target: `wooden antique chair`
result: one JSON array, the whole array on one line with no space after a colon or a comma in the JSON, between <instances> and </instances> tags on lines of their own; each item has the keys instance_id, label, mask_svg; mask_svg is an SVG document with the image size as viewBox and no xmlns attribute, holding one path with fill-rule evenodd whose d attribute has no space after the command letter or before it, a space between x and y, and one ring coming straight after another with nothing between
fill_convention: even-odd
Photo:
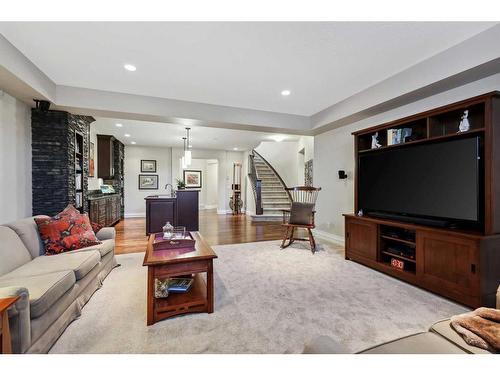
<instances>
[{"instance_id":1,"label":"wooden antique chair","mask_svg":"<svg viewBox=\"0 0 500 375\"><path fill-rule=\"evenodd\" d=\"M283 240L281 246L282 249L288 247L295 241L309 241L310 244L313 255L316 249L316 243L312 231L315 227L314 217L315 215L315 205L318 194L321 189L309 186L297 186L299 187L286 188L290 195L292 202L290 209L283 209L283 221L282 225L286 228ZM296 228L302 228L308 231L308 238L298 238L294 237ZM288 239L288 244L285 243Z\"/></svg>"}]
</instances>

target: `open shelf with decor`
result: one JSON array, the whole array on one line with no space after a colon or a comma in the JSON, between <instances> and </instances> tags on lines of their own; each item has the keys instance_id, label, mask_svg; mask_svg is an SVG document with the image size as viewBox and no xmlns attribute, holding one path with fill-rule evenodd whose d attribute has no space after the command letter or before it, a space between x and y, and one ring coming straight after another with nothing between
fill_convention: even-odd
<instances>
[{"instance_id":1,"label":"open shelf with decor","mask_svg":"<svg viewBox=\"0 0 500 375\"><path fill-rule=\"evenodd\" d=\"M484 101L474 101L438 111L430 111L422 114L399 120L371 128L369 131L361 131L353 133L356 137L356 145L358 153L374 152L394 147L399 147L408 145L418 143L442 140L455 137L461 137L467 134L471 134L484 132L485 128L485 115L486 105ZM372 147L373 136L377 134L378 147ZM460 130L460 124L465 117L468 125Z\"/></svg>"},{"instance_id":2,"label":"open shelf with decor","mask_svg":"<svg viewBox=\"0 0 500 375\"><path fill-rule=\"evenodd\" d=\"M433 138L466 133L471 131L484 130L485 103L479 103L469 106L465 106L428 117L429 127L429 138ZM464 131L460 131L459 126L465 113L469 124L469 129Z\"/></svg>"}]
</instances>

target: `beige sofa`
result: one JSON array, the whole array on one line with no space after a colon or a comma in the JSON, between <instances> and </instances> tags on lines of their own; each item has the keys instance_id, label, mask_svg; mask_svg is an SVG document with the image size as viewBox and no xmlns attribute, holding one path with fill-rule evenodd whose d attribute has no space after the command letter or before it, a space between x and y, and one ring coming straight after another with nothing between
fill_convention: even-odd
<instances>
[{"instance_id":1,"label":"beige sofa","mask_svg":"<svg viewBox=\"0 0 500 375\"><path fill-rule=\"evenodd\" d=\"M432 325L429 331L418 333L377 345L359 352L359 354L489 354L490 352L467 344L462 338L450 325L450 320L448 319L436 323ZM344 354L349 353L344 346L327 336L320 336L305 345L303 352L305 354ZM497 293L497 309L500 309L500 286Z\"/></svg>"},{"instance_id":2,"label":"beige sofa","mask_svg":"<svg viewBox=\"0 0 500 375\"><path fill-rule=\"evenodd\" d=\"M58 338L72 321L80 316L82 308L96 290L101 286L104 279L117 264L114 254L115 238L115 228L103 228L96 234L102 244L58 255L45 256L43 246L39 236L36 224L32 217L0 226L0 298L8 296L17 296L21 297L9 312L10 326L14 353L47 353Z\"/></svg>"}]
</instances>

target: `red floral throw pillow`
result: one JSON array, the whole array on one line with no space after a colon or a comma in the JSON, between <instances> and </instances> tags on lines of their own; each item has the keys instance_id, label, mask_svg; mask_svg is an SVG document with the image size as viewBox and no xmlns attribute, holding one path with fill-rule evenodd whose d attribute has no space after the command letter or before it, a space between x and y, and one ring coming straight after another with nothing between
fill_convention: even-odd
<instances>
[{"instance_id":1,"label":"red floral throw pillow","mask_svg":"<svg viewBox=\"0 0 500 375\"><path fill-rule=\"evenodd\" d=\"M71 216L80 215L80 213L72 204L68 204L64 210L55 216L58 217L67 216Z\"/></svg>"},{"instance_id":2,"label":"red floral throw pillow","mask_svg":"<svg viewBox=\"0 0 500 375\"><path fill-rule=\"evenodd\" d=\"M74 213L68 214L63 212L53 217L45 218L35 218L36 223L47 255L53 255L102 243L97 238L92 228L87 214Z\"/></svg>"},{"instance_id":3,"label":"red floral throw pillow","mask_svg":"<svg viewBox=\"0 0 500 375\"><path fill-rule=\"evenodd\" d=\"M93 222L91 222L91 226L95 234L97 234L103 227L103 226L97 223Z\"/></svg>"},{"instance_id":4,"label":"red floral throw pillow","mask_svg":"<svg viewBox=\"0 0 500 375\"><path fill-rule=\"evenodd\" d=\"M71 216L80 215L80 212L71 204L69 204L62 212L56 215L56 216L60 217L65 216ZM95 234L97 234L103 227L103 226L97 223L91 222L90 223L91 227Z\"/></svg>"}]
</instances>

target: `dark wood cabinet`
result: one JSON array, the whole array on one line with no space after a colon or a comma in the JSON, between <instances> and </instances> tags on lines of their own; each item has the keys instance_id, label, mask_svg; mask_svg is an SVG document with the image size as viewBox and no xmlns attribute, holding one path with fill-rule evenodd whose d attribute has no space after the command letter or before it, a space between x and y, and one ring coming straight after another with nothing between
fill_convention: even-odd
<instances>
[{"instance_id":1,"label":"dark wood cabinet","mask_svg":"<svg viewBox=\"0 0 500 375\"><path fill-rule=\"evenodd\" d=\"M177 225L181 226L185 226L188 230L193 231L199 231L199 191L193 190L184 190L177 192L177 208L178 216Z\"/></svg>"},{"instance_id":2,"label":"dark wood cabinet","mask_svg":"<svg viewBox=\"0 0 500 375\"><path fill-rule=\"evenodd\" d=\"M146 213L146 222L147 234L161 232L164 225L168 222L174 226L178 225L177 221L176 208L177 203L175 198L171 199L164 199L152 200L147 202Z\"/></svg>"},{"instance_id":3,"label":"dark wood cabinet","mask_svg":"<svg viewBox=\"0 0 500 375\"><path fill-rule=\"evenodd\" d=\"M350 259L459 302L472 307L487 306L494 307L496 290L500 281L500 235L486 236L480 234L449 229L436 228L369 217L360 217L353 215L345 215L346 236L345 257ZM415 256L411 258L391 254L386 251L390 243L415 248ZM405 261L405 269L399 270L390 265L393 258ZM409 235L414 234L413 240L406 237L392 237L386 234L397 232Z\"/></svg>"},{"instance_id":4,"label":"dark wood cabinet","mask_svg":"<svg viewBox=\"0 0 500 375\"><path fill-rule=\"evenodd\" d=\"M168 222L175 226L184 226L189 231L199 231L199 190L178 190L175 197L153 195L145 198L146 202L146 235L153 233L161 232L164 225Z\"/></svg>"},{"instance_id":5,"label":"dark wood cabinet","mask_svg":"<svg viewBox=\"0 0 500 375\"><path fill-rule=\"evenodd\" d=\"M358 255L374 261L377 255L377 225L372 223L355 220L346 220L346 245L350 252L356 253Z\"/></svg>"},{"instance_id":6,"label":"dark wood cabinet","mask_svg":"<svg viewBox=\"0 0 500 375\"><path fill-rule=\"evenodd\" d=\"M97 173L99 178L108 179L113 179L115 175L114 161L115 157L115 149L114 144L116 140L113 136L107 135L97 135L97 147L98 157L97 162L98 166L97 168L98 172Z\"/></svg>"},{"instance_id":7,"label":"dark wood cabinet","mask_svg":"<svg viewBox=\"0 0 500 375\"><path fill-rule=\"evenodd\" d=\"M475 295L479 284L479 241L460 237L453 235L424 231L419 231L417 238L417 258L419 261L417 264L417 271L420 276L423 284L436 288L446 288L452 290L460 290L462 294Z\"/></svg>"},{"instance_id":8,"label":"dark wood cabinet","mask_svg":"<svg viewBox=\"0 0 500 375\"><path fill-rule=\"evenodd\" d=\"M121 204L119 195L113 195L109 196L105 196L89 199L89 217L91 221L103 226L110 226L116 223L120 220L120 206Z\"/></svg>"}]
</instances>

